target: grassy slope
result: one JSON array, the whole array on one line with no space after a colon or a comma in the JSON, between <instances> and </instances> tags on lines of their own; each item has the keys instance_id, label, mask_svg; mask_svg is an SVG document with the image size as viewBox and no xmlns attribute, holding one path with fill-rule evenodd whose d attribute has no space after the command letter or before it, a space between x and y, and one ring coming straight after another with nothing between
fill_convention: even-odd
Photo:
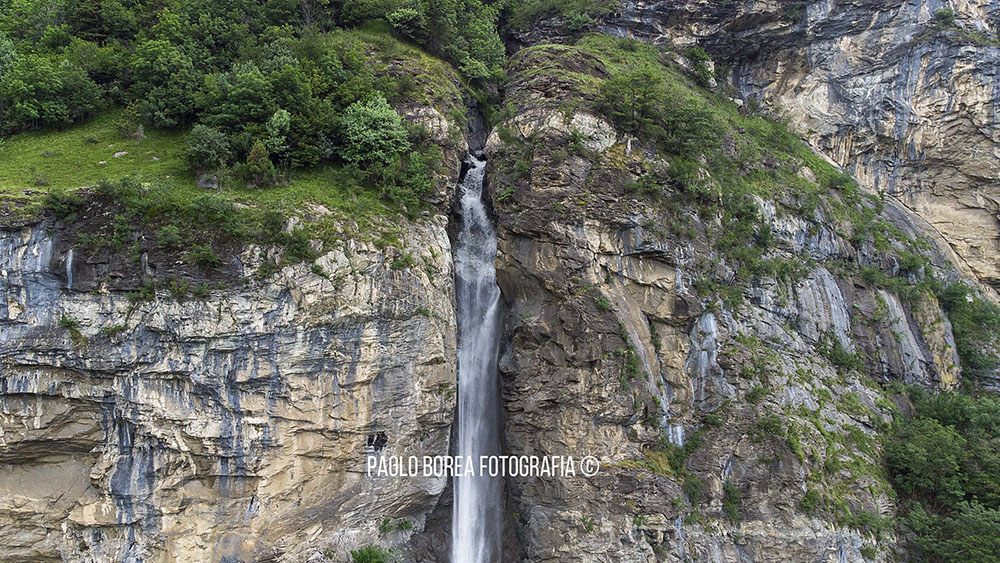
<instances>
[{"instance_id":1,"label":"grassy slope","mask_svg":"<svg viewBox=\"0 0 1000 563\"><path fill-rule=\"evenodd\" d=\"M0 148L0 216L15 220L35 216L41 211L46 193L90 187L102 180L115 180L131 175L145 183L168 187L151 197L169 197L177 204L188 205L207 193L256 211L277 211L286 216L297 215L317 205L331 212L307 226L312 235L329 241L340 236L332 227L340 220L356 221L360 229L342 235L354 237L396 230L383 219L397 214L401 208L384 200L372 186L362 185L339 166L327 165L291 173L288 184L264 189L225 188L216 192L199 188L185 161L187 130L164 131L147 128L145 140L138 144L120 138L113 127L120 110L113 109L68 129L30 131L11 136ZM382 29L367 29L331 32L330 36L337 41L362 44L377 73L387 73L391 65L411 73L416 86L411 93L412 101L427 104L452 117L456 100L460 100L456 75L448 64L407 43L395 39ZM113 154L123 151L129 153L116 158Z\"/></svg>"}]
</instances>

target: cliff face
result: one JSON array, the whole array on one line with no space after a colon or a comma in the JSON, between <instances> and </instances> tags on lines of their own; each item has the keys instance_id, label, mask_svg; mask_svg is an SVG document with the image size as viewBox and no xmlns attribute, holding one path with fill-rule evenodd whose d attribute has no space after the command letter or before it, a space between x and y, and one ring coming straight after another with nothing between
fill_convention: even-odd
<instances>
[{"instance_id":1,"label":"cliff face","mask_svg":"<svg viewBox=\"0 0 1000 563\"><path fill-rule=\"evenodd\" d=\"M1000 284L997 255L1000 250L1000 197L996 185L1000 157L994 149L998 140L997 119L997 13L1000 9L995 2L732 2L725 4L694 2L624 2L594 27L598 31L684 48L698 43L708 49L744 100L760 100L790 121L815 149L842 165L867 189L887 192L923 220L917 222L930 239L939 234L956 255L956 262L988 285ZM555 17L516 35L521 44L568 40L563 20Z\"/></svg>"},{"instance_id":2,"label":"cliff face","mask_svg":"<svg viewBox=\"0 0 1000 563\"><path fill-rule=\"evenodd\" d=\"M0 304L2 347L0 442L4 469L0 482L1 557L8 560L127 561L244 561L321 547L337 555L377 536L380 518L408 519L418 530L447 483L444 479L411 479L387 483L364 476L366 445L379 452L447 453L454 401L455 346L451 256L443 216L406 225L405 247L381 249L354 240L316 260L322 271L300 264L238 289L213 289L201 298L179 301L163 290L141 301L111 283L80 283L99 266L65 245L63 224L44 223L2 232L0 260L5 298ZM258 248L239 255L240 275L252 276L262 257ZM392 252L410 252L423 266L390 268Z\"/></svg>"},{"instance_id":3,"label":"cliff face","mask_svg":"<svg viewBox=\"0 0 1000 563\"><path fill-rule=\"evenodd\" d=\"M864 282L845 263L874 263L877 254L869 244L854 242L825 205L812 215L796 212L790 194L779 191L757 202L774 241L768 255L779 260L807 259L808 271L794 281L758 281L746 288L743 305L723 308L696 289L704 274L727 260L710 242L722 226L720 218L690 206L677 208L635 193L628 186L670 165L639 149L637 140L616 134L595 109L591 78L608 76L605 65L584 48L544 45L520 52L512 62L505 95L510 118L497 126L488 143L499 224L498 281L510 304L507 347L501 352L508 445L512 454L600 456L602 472L593 479L511 479L512 499L520 536L510 549L528 561L861 561L891 557L892 531L881 524L894 516L893 494L880 465L876 431L891 419L892 399L876 381L898 381L950 388L958 379L958 359L945 315L933 298L906 302L893 292ZM889 205L880 216L914 235L905 211ZM947 259L938 253L935 264L947 270Z\"/></svg>"}]
</instances>

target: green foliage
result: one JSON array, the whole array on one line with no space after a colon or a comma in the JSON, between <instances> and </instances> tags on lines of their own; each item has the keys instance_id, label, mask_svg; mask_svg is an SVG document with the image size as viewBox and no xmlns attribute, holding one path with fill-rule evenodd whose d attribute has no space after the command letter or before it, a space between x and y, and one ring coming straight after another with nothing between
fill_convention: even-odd
<instances>
[{"instance_id":1,"label":"green foliage","mask_svg":"<svg viewBox=\"0 0 1000 563\"><path fill-rule=\"evenodd\" d=\"M664 78L654 70L650 62L631 69L605 80L601 85L599 105L620 131L637 136L662 137L667 133L658 119L660 110L666 103L667 94Z\"/></svg>"},{"instance_id":2,"label":"green foliage","mask_svg":"<svg viewBox=\"0 0 1000 563\"><path fill-rule=\"evenodd\" d=\"M940 29L944 29L949 28L955 25L955 13L953 9L949 7L945 7L938 10L934 15L934 24Z\"/></svg>"},{"instance_id":3,"label":"green foliage","mask_svg":"<svg viewBox=\"0 0 1000 563\"><path fill-rule=\"evenodd\" d=\"M141 112L144 119L159 127L174 127L189 120L194 111L194 93L199 84L199 76L190 57L184 50L168 41L154 39L145 41L137 45L136 50L131 62L131 72L134 83L131 92L132 98Z\"/></svg>"},{"instance_id":4,"label":"green foliage","mask_svg":"<svg viewBox=\"0 0 1000 563\"><path fill-rule=\"evenodd\" d=\"M800 509L807 514L812 515L816 513L822 506L822 495L816 490L811 488L806 490L799 502Z\"/></svg>"},{"instance_id":5,"label":"green foliage","mask_svg":"<svg viewBox=\"0 0 1000 563\"><path fill-rule=\"evenodd\" d=\"M957 563L971 561L994 563L1000 561L1000 510L989 508L973 500L960 502L950 511L945 514L935 514L919 503L910 503L904 508L905 512L903 522L915 532L917 545L927 560Z\"/></svg>"},{"instance_id":6,"label":"green foliage","mask_svg":"<svg viewBox=\"0 0 1000 563\"><path fill-rule=\"evenodd\" d=\"M10 163L0 163L0 184L31 183L80 187L99 178L134 173L184 183L195 177L176 173L177 160L145 146L164 137L163 128L185 129L190 122L211 128L225 137L204 135L205 129L193 131L190 150L181 145L195 171L220 171L227 188L260 186L291 178L304 168L310 189L323 183L345 186L340 191L368 188L393 204L414 208L433 185L441 155L428 140L403 129L397 116L389 130L390 154L367 154L362 151L381 147L356 145L354 113L345 109L380 97L387 101L380 109L418 101L460 112L460 86L448 64L390 36L387 30L364 20L389 16L398 31L418 41L424 48L454 61L479 88L499 74L505 53L496 28L497 6L477 0L420 1L402 4L378 0L361 0L330 4L250 1L238 3L85 1L79 4L25 0L0 12L0 131L9 132L81 121L109 104L127 108L113 111L122 140L145 141L144 150L112 151L98 155L109 145L101 135L84 136L93 147L58 154L76 162L51 167L16 154ZM25 172L10 182L3 168L25 162ZM336 171L344 161L361 168L365 173ZM88 180L62 183L61 179L85 173ZM271 168L254 145L262 140ZM363 163L368 156L377 157L377 162Z\"/></svg>"},{"instance_id":7,"label":"green foliage","mask_svg":"<svg viewBox=\"0 0 1000 563\"><path fill-rule=\"evenodd\" d=\"M901 521L915 533L917 545L926 559L937 561L1000 561L1000 439L1000 402L995 395L974 396L955 392L933 394L914 388L910 392L917 416L908 422L899 422L885 447L886 462L892 484L904 501Z\"/></svg>"},{"instance_id":8,"label":"green foliage","mask_svg":"<svg viewBox=\"0 0 1000 563\"><path fill-rule=\"evenodd\" d=\"M710 68L711 58L703 48L699 46L695 46L684 52L685 56L690 62L694 76L699 85L707 87L714 77L714 73Z\"/></svg>"},{"instance_id":9,"label":"green foliage","mask_svg":"<svg viewBox=\"0 0 1000 563\"><path fill-rule=\"evenodd\" d=\"M377 546L370 545L360 549L351 551L350 554L352 563L387 563L389 560L389 553L384 549Z\"/></svg>"},{"instance_id":10,"label":"green foliage","mask_svg":"<svg viewBox=\"0 0 1000 563\"><path fill-rule=\"evenodd\" d=\"M415 259L413 257L411 253L405 253L397 259L393 261L391 265L391 269L396 270L400 270L405 269L411 267L415 263Z\"/></svg>"},{"instance_id":11,"label":"green foliage","mask_svg":"<svg viewBox=\"0 0 1000 563\"><path fill-rule=\"evenodd\" d=\"M229 141L223 133L216 129L199 123L192 128L189 138L187 158L193 170L198 171L207 171L220 169L229 161L230 148Z\"/></svg>"},{"instance_id":12,"label":"green foliage","mask_svg":"<svg viewBox=\"0 0 1000 563\"><path fill-rule=\"evenodd\" d=\"M832 334L827 334L817 346L819 352L829 360L839 371L844 372L852 370L859 370L863 368L863 362L858 354L851 351L842 344L839 338Z\"/></svg>"},{"instance_id":13,"label":"green foliage","mask_svg":"<svg viewBox=\"0 0 1000 563\"><path fill-rule=\"evenodd\" d=\"M758 404L764 400L769 394L769 392L765 386L755 385L745 396L746 400L752 404Z\"/></svg>"},{"instance_id":14,"label":"green foliage","mask_svg":"<svg viewBox=\"0 0 1000 563\"><path fill-rule=\"evenodd\" d=\"M565 16L567 29L571 32L579 31L582 27L581 22L589 22L596 18L610 13L614 5L612 1L604 0L524 0L515 2L509 2L508 7L510 13L509 24L515 28L523 28L537 19L546 17Z\"/></svg>"},{"instance_id":15,"label":"green foliage","mask_svg":"<svg viewBox=\"0 0 1000 563\"><path fill-rule=\"evenodd\" d=\"M87 75L84 70L66 60L61 60L41 55L25 55L17 58L2 75L0 82L0 130L10 131L47 126L64 126L83 119L94 113L104 105L100 89Z\"/></svg>"},{"instance_id":16,"label":"green foliage","mask_svg":"<svg viewBox=\"0 0 1000 563\"><path fill-rule=\"evenodd\" d=\"M683 475L682 489L685 494L692 503L696 503L701 500L703 489L703 484L700 478L695 473L687 473Z\"/></svg>"},{"instance_id":17,"label":"green foliage","mask_svg":"<svg viewBox=\"0 0 1000 563\"><path fill-rule=\"evenodd\" d=\"M245 163L237 169L237 173L241 178L247 187L254 188L272 185L277 181L277 173L264 142L259 139L256 139L248 155Z\"/></svg>"},{"instance_id":18,"label":"green foliage","mask_svg":"<svg viewBox=\"0 0 1000 563\"><path fill-rule=\"evenodd\" d=\"M43 204L47 209L51 210L57 218L71 221L75 217L77 212L84 202L83 198L79 194L74 191L53 191L46 194Z\"/></svg>"},{"instance_id":19,"label":"green foliage","mask_svg":"<svg viewBox=\"0 0 1000 563\"><path fill-rule=\"evenodd\" d=\"M741 518L741 512L742 496L741 492L737 486L728 481L723 484L723 511L729 519L731 523L735 524L739 522Z\"/></svg>"},{"instance_id":20,"label":"green foliage","mask_svg":"<svg viewBox=\"0 0 1000 563\"><path fill-rule=\"evenodd\" d=\"M207 268L217 267L223 263L222 259L209 244L195 245L187 254L188 260L197 265Z\"/></svg>"},{"instance_id":21,"label":"green foliage","mask_svg":"<svg viewBox=\"0 0 1000 563\"><path fill-rule=\"evenodd\" d=\"M1000 349L1000 306L985 300L973 293L967 285L960 283L955 283L943 288L936 296L945 310L951 323L957 349L963 368L970 370L973 374L997 368Z\"/></svg>"},{"instance_id":22,"label":"green foliage","mask_svg":"<svg viewBox=\"0 0 1000 563\"><path fill-rule=\"evenodd\" d=\"M365 102L354 102L345 111L342 124L342 135L344 142L339 152L343 159L364 168L376 165L387 165L410 148L407 132L402 123L402 118L387 102L383 96L376 95Z\"/></svg>"},{"instance_id":23,"label":"green foliage","mask_svg":"<svg viewBox=\"0 0 1000 563\"><path fill-rule=\"evenodd\" d=\"M758 418L756 427L765 432L778 435L782 434L782 420L780 416L775 414L771 414Z\"/></svg>"}]
</instances>

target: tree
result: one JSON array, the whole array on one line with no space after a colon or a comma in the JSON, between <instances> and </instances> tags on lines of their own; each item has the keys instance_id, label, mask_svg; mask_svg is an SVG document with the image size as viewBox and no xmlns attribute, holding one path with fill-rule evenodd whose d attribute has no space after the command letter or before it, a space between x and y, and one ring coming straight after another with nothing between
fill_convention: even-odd
<instances>
[{"instance_id":1,"label":"tree","mask_svg":"<svg viewBox=\"0 0 1000 563\"><path fill-rule=\"evenodd\" d=\"M243 175L248 187L252 188L265 186L273 184L276 179L276 172L273 164L270 159L267 149L262 141L257 139L252 147L242 171Z\"/></svg>"},{"instance_id":2,"label":"tree","mask_svg":"<svg viewBox=\"0 0 1000 563\"><path fill-rule=\"evenodd\" d=\"M377 163L388 164L398 155L408 150L410 146L401 116L392 108L381 94L377 94L366 102L355 102L348 107L344 114L342 122L342 134L343 142L340 148L340 156L346 161L364 168Z\"/></svg>"},{"instance_id":3,"label":"tree","mask_svg":"<svg viewBox=\"0 0 1000 563\"><path fill-rule=\"evenodd\" d=\"M192 128L188 146L188 160L193 170L200 172L215 170L221 168L228 162L230 151L229 143L225 135L216 129L199 123Z\"/></svg>"},{"instance_id":4,"label":"tree","mask_svg":"<svg viewBox=\"0 0 1000 563\"><path fill-rule=\"evenodd\" d=\"M686 58L690 61L692 70L699 85L706 87L710 85L711 81L714 77L714 73L710 67L711 59L707 52L700 46L694 46L685 52Z\"/></svg>"},{"instance_id":5,"label":"tree","mask_svg":"<svg viewBox=\"0 0 1000 563\"><path fill-rule=\"evenodd\" d=\"M15 66L14 65L17 59L17 54L14 42L1 32L0 33L0 79Z\"/></svg>"},{"instance_id":6,"label":"tree","mask_svg":"<svg viewBox=\"0 0 1000 563\"><path fill-rule=\"evenodd\" d=\"M288 149L286 141L289 130L291 118L289 112L283 109L278 109L269 120L266 126L267 136L264 143L270 154L277 155L283 154Z\"/></svg>"},{"instance_id":7,"label":"tree","mask_svg":"<svg viewBox=\"0 0 1000 563\"><path fill-rule=\"evenodd\" d=\"M392 27L404 36L420 43L424 43L427 38L427 20L422 8L416 7L401 7L388 14L386 17Z\"/></svg>"},{"instance_id":8,"label":"tree","mask_svg":"<svg viewBox=\"0 0 1000 563\"><path fill-rule=\"evenodd\" d=\"M4 108L2 128L12 130L54 125L66 125L84 118L101 108L103 104L100 88L89 78L84 70L64 60L59 61L41 55L29 55L18 58L0 83L0 107Z\"/></svg>"},{"instance_id":9,"label":"tree","mask_svg":"<svg viewBox=\"0 0 1000 563\"><path fill-rule=\"evenodd\" d=\"M179 47L167 41L159 40L148 40L138 45L131 61L131 67L134 83L130 93L146 120L160 127L174 127L186 121L194 113L194 99L193 94L200 80L200 76L195 70L190 57Z\"/></svg>"},{"instance_id":10,"label":"tree","mask_svg":"<svg viewBox=\"0 0 1000 563\"><path fill-rule=\"evenodd\" d=\"M663 78L648 63L640 67L634 68L604 81L601 86L598 103L600 107L612 120L620 131L635 136L663 137L666 133L658 121L658 116L666 102L667 95Z\"/></svg>"},{"instance_id":11,"label":"tree","mask_svg":"<svg viewBox=\"0 0 1000 563\"><path fill-rule=\"evenodd\" d=\"M273 113L275 109L269 99L270 88L266 77L254 63L236 64L229 72L209 75L204 81L204 85L197 95L198 105L201 109L202 121L213 126L232 132L244 130L253 125L260 127Z\"/></svg>"}]
</instances>

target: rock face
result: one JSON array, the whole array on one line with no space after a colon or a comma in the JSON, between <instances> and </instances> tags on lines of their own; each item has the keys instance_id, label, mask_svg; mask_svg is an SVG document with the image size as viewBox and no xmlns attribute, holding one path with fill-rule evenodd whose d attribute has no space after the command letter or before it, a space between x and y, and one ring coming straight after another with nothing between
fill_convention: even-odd
<instances>
[{"instance_id":1,"label":"rock face","mask_svg":"<svg viewBox=\"0 0 1000 563\"><path fill-rule=\"evenodd\" d=\"M648 164L649 155L628 149L629 140L605 133L613 128L593 111L592 101L560 72L569 68L579 75L603 76L602 65L578 51L557 46L533 50L513 60L505 94L512 118L498 126L487 143L499 225L498 281L509 304L507 341L501 353L508 449L511 455L596 455L602 460L602 471L594 478L514 478L509 481L517 535L508 548L510 561L857 561L887 558L892 532L856 524L859 518L878 523L896 511L873 434L891 418L891 403L875 379L948 387L957 382L957 361L950 326L926 324L926 318L944 318L936 303L906 304L893 293L870 287L836 264L870 258L828 222L814 223L775 208L781 202L760 201L777 256L805 257L814 265L796 282L756 282L743 306L718 308L694 289L706 261L722 260L705 238L712 218L691 217L694 237L672 235L667 228L684 211L666 210L625 189ZM564 150L585 124L589 139L579 151ZM515 155L531 166L510 165ZM883 213L890 219L901 212L892 207ZM900 229L914 230L902 219Z\"/></svg>"},{"instance_id":2,"label":"rock face","mask_svg":"<svg viewBox=\"0 0 1000 563\"><path fill-rule=\"evenodd\" d=\"M317 269L304 264L289 266L265 280L233 289L213 289L201 298L178 301L165 291L140 301L110 283L80 287L94 265L62 244L62 225L45 223L0 233L3 296L0 312L0 559L24 561L233 561L297 559L322 549L335 560L345 560L347 549L377 541L381 519L408 520L414 528L382 538L393 543L419 531L447 483L443 478L390 479L366 476L366 450L379 456L447 454L454 405L455 339L451 253L443 215L404 225L406 243L399 249L352 241L316 260ZM241 275L252 276L262 253L250 247L239 258ZM393 269L394 253L410 252L421 266Z\"/></svg>"},{"instance_id":3,"label":"rock face","mask_svg":"<svg viewBox=\"0 0 1000 563\"><path fill-rule=\"evenodd\" d=\"M1000 155L995 148L1000 140L996 106L999 50L996 45L999 5L993 0L953 2L813 1L792 3L735 1L722 6L698 0L685 1L623 2L594 29L610 34L635 37L680 48L700 43L727 68L739 98L761 100L790 121L815 149L842 165L865 187L890 194L923 220L916 223L930 239L939 234L956 253L956 263L989 285L1000 286L1000 192L997 187ZM545 20L516 36L521 45L570 40L561 19Z\"/></svg>"}]
</instances>

